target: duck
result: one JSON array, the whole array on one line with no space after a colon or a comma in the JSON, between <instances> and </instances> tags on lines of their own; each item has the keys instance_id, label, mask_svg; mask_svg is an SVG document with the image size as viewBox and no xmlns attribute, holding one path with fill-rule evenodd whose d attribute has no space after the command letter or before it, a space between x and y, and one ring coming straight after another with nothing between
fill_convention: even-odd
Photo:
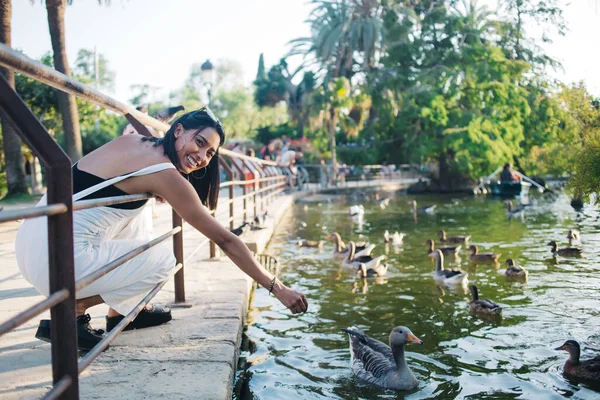
<instances>
[{"instance_id":1,"label":"duck","mask_svg":"<svg viewBox=\"0 0 600 400\"><path fill-rule=\"evenodd\" d=\"M325 237L325 239L330 240L334 240L334 248L333 253L334 257L344 259L348 251L348 250L339 233L333 232ZM354 242L356 247L356 255L369 255L375 245L370 245L368 242L363 241L359 242Z\"/></svg>"},{"instance_id":2,"label":"duck","mask_svg":"<svg viewBox=\"0 0 600 400\"><path fill-rule=\"evenodd\" d=\"M361 264L364 264L368 268L375 268L387 257L384 255L377 257L373 257L369 255L359 255L355 253L356 247L354 241L349 241L347 245L348 253L347 251L346 256L342 262L342 267L347 268L353 269L357 271L361 268Z\"/></svg>"},{"instance_id":3,"label":"duck","mask_svg":"<svg viewBox=\"0 0 600 400\"><path fill-rule=\"evenodd\" d=\"M401 245L405 236L405 233L394 232L394 234L390 235L389 231L385 229L384 235L384 239L385 243L391 243L394 245Z\"/></svg>"},{"instance_id":4,"label":"duck","mask_svg":"<svg viewBox=\"0 0 600 400\"><path fill-rule=\"evenodd\" d=\"M419 207L417 207L417 203L416 200L411 200L413 201L408 201L408 204L411 204L413 209L413 213L420 213L433 214L435 211L436 205L431 205Z\"/></svg>"},{"instance_id":5,"label":"duck","mask_svg":"<svg viewBox=\"0 0 600 400\"><path fill-rule=\"evenodd\" d=\"M580 233L576 230L569 230L567 235L567 239L571 242L573 240L580 240Z\"/></svg>"},{"instance_id":6,"label":"duck","mask_svg":"<svg viewBox=\"0 0 600 400\"><path fill-rule=\"evenodd\" d=\"M457 243L462 243L467 244L471 237L470 235L464 236L454 236L448 237L447 238L446 233L443 229L438 231L438 237L439 235L440 242Z\"/></svg>"},{"instance_id":7,"label":"duck","mask_svg":"<svg viewBox=\"0 0 600 400\"><path fill-rule=\"evenodd\" d=\"M378 201L379 206L381 210L384 210L389 205L391 198L385 198L383 199Z\"/></svg>"},{"instance_id":8,"label":"duck","mask_svg":"<svg viewBox=\"0 0 600 400\"><path fill-rule=\"evenodd\" d=\"M468 248L472 252L469 256L471 260L479 261L484 262L490 262L497 263L499 258L502 254L490 253L479 253L478 250L477 246L473 245L472 245Z\"/></svg>"},{"instance_id":9,"label":"duck","mask_svg":"<svg viewBox=\"0 0 600 400\"><path fill-rule=\"evenodd\" d=\"M580 257L582 254L582 250L578 248L573 247L569 247L558 249L558 247L556 241L551 241L547 244L552 247L552 253L562 256Z\"/></svg>"},{"instance_id":10,"label":"duck","mask_svg":"<svg viewBox=\"0 0 600 400\"><path fill-rule=\"evenodd\" d=\"M323 241L321 240L317 241L305 240L299 240L298 243L298 247L301 247L316 248L322 251L323 247Z\"/></svg>"},{"instance_id":11,"label":"duck","mask_svg":"<svg viewBox=\"0 0 600 400\"><path fill-rule=\"evenodd\" d=\"M357 216L364 215L364 209L363 205L352 205L349 209L349 215L353 217Z\"/></svg>"},{"instance_id":12,"label":"duck","mask_svg":"<svg viewBox=\"0 0 600 400\"><path fill-rule=\"evenodd\" d=\"M357 272L360 278L381 277L387 274L388 267L388 263L381 263L375 267L368 267L363 263L361 263Z\"/></svg>"},{"instance_id":13,"label":"duck","mask_svg":"<svg viewBox=\"0 0 600 400\"><path fill-rule=\"evenodd\" d=\"M476 314L487 315L500 315L502 312L502 307L490 300L484 299L479 299L478 290L475 285L470 285L469 288L472 296L472 300L470 301L469 306L470 311Z\"/></svg>"},{"instance_id":14,"label":"duck","mask_svg":"<svg viewBox=\"0 0 600 400\"><path fill-rule=\"evenodd\" d=\"M434 277L435 280L448 284L456 284L465 285L469 274L461 269L444 269L443 262L444 264L444 259L443 254L441 250L438 249L428 255L428 256L436 259L436 269Z\"/></svg>"},{"instance_id":15,"label":"duck","mask_svg":"<svg viewBox=\"0 0 600 400\"><path fill-rule=\"evenodd\" d=\"M457 246L446 246L438 247L439 251L440 249L444 255L458 255L462 247L463 246L459 245ZM431 254L434 250L434 240L430 239L429 239L424 243L429 247L428 254Z\"/></svg>"},{"instance_id":16,"label":"duck","mask_svg":"<svg viewBox=\"0 0 600 400\"><path fill-rule=\"evenodd\" d=\"M405 360L404 348L405 344L423 344L423 341L418 338L406 326L396 326L391 332L389 338L389 346L382 342L366 335L364 331L354 328L341 329L349 335L351 359L351 366L354 373L359 379L386 389L399 390L411 390L418 386L418 382Z\"/></svg>"},{"instance_id":17,"label":"duck","mask_svg":"<svg viewBox=\"0 0 600 400\"><path fill-rule=\"evenodd\" d=\"M569 352L569 357L563 367L563 372L567 375L577 378L597 383L600 383L600 356L597 356L591 359L580 361L580 346L578 342L574 340L566 340L564 344L554 349L557 350L563 350Z\"/></svg>"},{"instance_id":18,"label":"duck","mask_svg":"<svg viewBox=\"0 0 600 400\"><path fill-rule=\"evenodd\" d=\"M523 204L519 204L515 206L513 206L513 204L511 200L507 200L506 204L507 204L508 209L507 210L507 216L511 217L514 216L518 215L520 213L525 210L525 206Z\"/></svg>"},{"instance_id":19,"label":"duck","mask_svg":"<svg viewBox=\"0 0 600 400\"><path fill-rule=\"evenodd\" d=\"M524 268L514 263L513 259L509 258L510 259L507 259L505 263L507 266L505 273L506 276L512 278L518 278L527 279L528 275L528 271Z\"/></svg>"}]
</instances>

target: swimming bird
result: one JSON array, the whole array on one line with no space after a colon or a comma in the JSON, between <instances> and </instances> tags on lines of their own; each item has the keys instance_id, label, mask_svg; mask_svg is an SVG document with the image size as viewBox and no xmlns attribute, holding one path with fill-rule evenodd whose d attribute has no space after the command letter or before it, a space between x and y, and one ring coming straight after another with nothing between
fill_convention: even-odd
<instances>
[{"instance_id":1,"label":"swimming bird","mask_svg":"<svg viewBox=\"0 0 600 400\"><path fill-rule=\"evenodd\" d=\"M325 237L325 239L334 241L334 248L333 253L334 257L343 259L347 255L348 249L346 245L343 241L341 237L338 232L333 232ZM369 255L375 245L370 245L368 242L363 241L359 242L354 242L356 247L356 252L355 256L362 255Z\"/></svg>"},{"instance_id":2,"label":"swimming bird","mask_svg":"<svg viewBox=\"0 0 600 400\"><path fill-rule=\"evenodd\" d=\"M385 243L390 243L390 242L394 245L398 245L402 244L405 234L403 233L394 232L394 234L390 235L389 231L385 229L384 235L384 239Z\"/></svg>"},{"instance_id":3,"label":"swimming bird","mask_svg":"<svg viewBox=\"0 0 600 400\"><path fill-rule=\"evenodd\" d=\"M369 255L362 255L360 256L355 253L356 247L354 241L349 241L347 245L348 251L345 258L342 262L342 267L349 268L353 269L357 271L360 267L361 264L363 264L368 268L375 268L387 257L384 255L377 257L373 257Z\"/></svg>"},{"instance_id":4,"label":"swimming bird","mask_svg":"<svg viewBox=\"0 0 600 400\"><path fill-rule=\"evenodd\" d=\"M479 253L478 250L477 246L473 245L472 245L468 248L470 249L472 253L468 257L472 260L484 262L490 262L497 263L499 258L502 254L492 253Z\"/></svg>"},{"instance_id":5,"label":"swimming bird","mask_svg":"<svg viewBox=\"0 0 600 400\"><path fill-rule=\"evenodd\" d=\"M438 249L428 255L436 260L436 270L434 275L434 279L440 282L448 284L457 285L466 285L468 273L460 269L444 269L443 262L444 264L444 259L443 254L441 250Z\"/></svg>"},{"instance_id":6,"label":"swimming bird","mask_svg":"<svg viewBox=\"0 0 600 400\"><path fill-rule=\"evenodd\" d=\"M383 199L378 201L378 202L380 209L384 210L389 205L391 198L385 198Z\"/></svg>"},{"instance_id":7,"label":"swimming bird","mask_svg":"<svg viewBox=\"0 0 600 400\"><path fill-rule=\"evenodd\" d=\"M507 216L511 217L514 216L518 215L520 213L525 210L525 206L523 204L519 204L515 206L513 206L513 204L511 200L507 200L506 203L508 208L507 211Z\"/></svg>"},{"instance_id":8,"label":"swimming bird","mask_svg":"<svg viewBox=\"0 0 600 400\"><path fill-rule=\"evenodd\" d=\"M462 247L463 246L459 245L457 246L446 246L438 247L439 251L440 249L444 255L458 255ZM431 254L434 250L434 240L430 239L429 239L424 243L429 247L428 254Z\"/></svg>"},{"instance_id":9,"label":"swimming bird","mask_svg":"<svg viewBox=\"0 0 600 400\"><path fill-rule=\"evenodd\" d=\"M363 263L361 263L357 272L357 273L361 278L374 277L378 277L385 276L387 272L388 268L388 263L381 263L374 267L368 267Z\"/></svg>"},{"instance_id":10,"label":"swimming bird","mask_svg":"<svg viewBox=\"0 0 600 400\"><path fill-rule=\"evenodd\" d=\"M156 115L155 118L162 122L166 122L173 118L176 113L180 111L184 111L186 109L185 108L182 104L178 106L162 108Z\"/></svg>"},{"instance_id":11,"label":"swimming bird","mask_svg":"<svg viewBox=\"0 0 600 400\"><path fill-rule=\"evenodd\" d=\"M547 244L552 247L551 251L553 252L551 253L557 254L561 256L580 257L582 254L582 250L578 248L570 247L563 248L559 249L558 248L556 241L551 241Z\"/></svg>"},{"instance_id":12,"label":"swimming bird","mask_svg":"<svg viewBox=\"0 0 600 400\"><path fill-rule=\"evenodd\" d=\"M571 242L573 240L580 240L580 233L576 230L569 230L567 235L567 239Z\"/></svg>"},{"instance_id":13,"label":"swimming bird","mask_svg":"<svg viewBox=\"0 0 600 400\"><path fill-rule=\"evenodd\" d=\"M508 266L505 272L506 277L517 278L522 278L527 279L528 275L528 271L524 268L521 266L515 264L513 260L513 259L510 258L506 260L505 264Z\"/></svg>"},{"instance_id":14,"label":"swimming bird","mask_svg":"<svg viewBox=\"0 0 600 400\"><path fill-rule=\"evenodd\" d=\"M554 349L557 350L564 350L569 353L569 357L563 366L563 370L565 374L573 377L597 383L600 383L600 356L597 356L591 359L580 361L580 346L578 342L574 340L567 340L564 344Z\"/></svg>"},{"instance_id":15,"label":"swimming bird","mask_svg":"<svg viewBox=\"0 0 600 400\"><path fill-rule=\"evenodd\" d=\"M318 241L302 240L299 240L298 243L298 247L302 247L317 248L321 250L323 249L323 242L322 240Z\"/></svg>"},{"instance_id":16,"label":"swimming bird","mask_svg":"<svg viewBox=\"0 0 600 400\"><path fill-rule=\"evenodd\" d=\"M470 285L469 288L472 296L472 300L470 301L469 306L470 311L476 314L487 315L500 315L502 311L502 307L490 300L484 299L479 299L478 290L475 285Z\"/></svg>"},{"instance_id":17,"label":"swimming bird","mask_svg":"<svg viewBox=\"0 0 600 400\"><path fill-rule=\"evenodd\" d=\"M464 236L452 236L450 237L446 236L446 233L443 229L438 231L438 235L440 240L440 242L457 243L462 243L467 244L471 237L470 235Z\"/></svg>"},{"instance_id":18,"label":"swimming bird","mask_svg":"<svg viewBox=\"0 0 600 400\"><path fill-rule=\"evenodd\" d=\"M361 330L355 328L341 329L349 335L352 370L357 377L367 382L387 389L400 390L409 390L415 388L419 383L405 361L404 345L408 343L417 344L423 344L423 341L418 338L405 326L397 326L391 332L389 338L389 346L378 340L371 338Z\"/></svg>"},{"instance_id":19,"label":"swimming bird","mask_svg":"<svg viewBox=\"0 0 600 400\"><path fill-rule=\"evenodd\" d=\"M408 201L408 204L411 204L413 209L413 213L420 213L433 214L435 211L436 205L430 205L419 207L417 207L417 203L416 200L411 200L413 201Z\"/></svg>"},{"instance_id":20,"label":"swimming bird","mask_svg":"<svg viewBox=\"0 0 600 400\"><path fill-rule=\"evenodd\" d=\"M364 215L364 209L363 205L354 205L349 208L349 215L354 217Z\"/></svg>"}]
</instances>

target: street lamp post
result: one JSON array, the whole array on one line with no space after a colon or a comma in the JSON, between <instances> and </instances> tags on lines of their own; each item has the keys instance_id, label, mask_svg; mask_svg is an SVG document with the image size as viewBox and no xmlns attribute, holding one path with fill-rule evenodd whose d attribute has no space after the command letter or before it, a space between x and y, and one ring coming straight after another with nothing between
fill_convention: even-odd
<instances>
[{"instance_id":1,"label":"street lamp post","mask_svg":"<svg viewBox=\"0 0 600 400\"><path fill-rule=\"evenodd\" d=\"M214 67L212 63L207 59L201 66L201 75L202 81L207 90L208 103L209 107L211 103L211 90L214 83Z\"/></svg>"}]
</instances>

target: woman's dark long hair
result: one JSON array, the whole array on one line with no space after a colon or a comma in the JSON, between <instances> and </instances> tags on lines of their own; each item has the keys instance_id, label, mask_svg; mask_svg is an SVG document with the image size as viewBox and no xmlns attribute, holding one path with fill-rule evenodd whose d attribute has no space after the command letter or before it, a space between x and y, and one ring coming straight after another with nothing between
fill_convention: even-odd
<instances>
[{"instance_id":1,"label":"woman's dark long hair","mask_svg":"<svg viewBox=\"0 0 600 400\"><path fill-rule=\"evenodd\" d=\"M220 121L213 119L202 107L202 109L187 113L178 118L171 126L163 138L149 137L142 138L142 141L150 141L154 142L154 147L163 146L164 153L179 170L179 160L175 146L175 137L174 133L178 124L182 125L184 129L196 129L198 134L202 132L205 128L214 128L219 135L220 139L219 147L223 145L225 138L225 133ZM211 159L209 163L205 168L205 175L197 171L195 173L187 174L181 173L192 185L196 191L202 203L211 210L215 210L217 206L220 184L219 161L218 150Z\"/></svg>"}]
</instances>

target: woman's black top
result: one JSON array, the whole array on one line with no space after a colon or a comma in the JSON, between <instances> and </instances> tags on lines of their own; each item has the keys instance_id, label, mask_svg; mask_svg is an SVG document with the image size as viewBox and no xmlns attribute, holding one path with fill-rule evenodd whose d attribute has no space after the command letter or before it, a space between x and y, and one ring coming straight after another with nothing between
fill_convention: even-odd
<instances>
[{"instance_id":1,"label":"woman's black top","mask_svg":"<svg viewBox=\"0 0 600 400\"><path fill-rule=\"evenodd\" d=\"M73 182L73 193L75 194L100 183L105 181L105 179L81 170L78 167L77 163L72 166ZM94 199L126 195L128 194L113 185L110 185L82 198L81 200L88 199ZM143 207L146 204L147 200L139 200L132 202L119 204L108 206L108 207L120 209L135 209Z\"/></svg>"}]
</instances>

